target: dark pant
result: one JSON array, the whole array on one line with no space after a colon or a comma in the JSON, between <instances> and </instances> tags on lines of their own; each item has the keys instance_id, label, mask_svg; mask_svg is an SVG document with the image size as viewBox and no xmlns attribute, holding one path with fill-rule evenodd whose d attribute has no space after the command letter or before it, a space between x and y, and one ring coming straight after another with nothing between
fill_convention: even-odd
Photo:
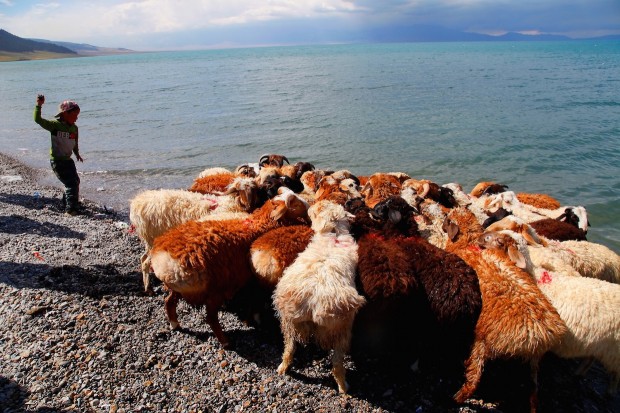
<instances>
[{"instance_id":1,"label":"dark pant","mask_svg":"<svg viewBox=\"0 0 620 413\"><path fill-rule=\"evenodd\" d=\"M68 160L50 160L51 167L58 179L62 182L65 187L65 196L63 197L66 201L66 209L77 209L79 204L79 187L80 181L73 158Z\"/></svg>"}]
</instances>

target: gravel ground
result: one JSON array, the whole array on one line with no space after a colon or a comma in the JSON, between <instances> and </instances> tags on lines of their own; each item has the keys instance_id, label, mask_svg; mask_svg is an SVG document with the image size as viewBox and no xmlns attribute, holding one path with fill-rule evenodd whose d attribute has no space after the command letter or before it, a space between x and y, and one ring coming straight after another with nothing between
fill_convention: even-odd
<instances>
[{"instance_id":1,"label":"gravel ground","mask_svg":"<svg viewBox=\"0 0 620 413\"><path fill-rule=\"evenodd\" d=\"M340 396L331 375L328 354L311 345L299 349L290 375L280 377L274 372L281 359L282 341L276 330L252 328L240 322L234 314L222 310L221 321L224 329L236 345L234 350L223 351L205 322L203 312L181 303L178 315L185 328L181 331L170 331L163 310L164 293L157 283L154 296L144 296L138 262L143 248L129 227L126 211L114 212L83 199L85 214L69 217L60 211L61 189L38 185L37 176L50 171L35 171L0 153L0 412L132 412L136 411L177 412L514 412L527 411L527 370L514 361L489 363L476 398L464 407L451 404L450 394L460 385L427 372L378 368L376 364L347 362L350 396ZM548 356L543 360L539 380L540 412L619 412L620 396L610 397L604 394L609 378L597 364L583 378L571 374L579 363Z\"/></svg>"}]
</instances>

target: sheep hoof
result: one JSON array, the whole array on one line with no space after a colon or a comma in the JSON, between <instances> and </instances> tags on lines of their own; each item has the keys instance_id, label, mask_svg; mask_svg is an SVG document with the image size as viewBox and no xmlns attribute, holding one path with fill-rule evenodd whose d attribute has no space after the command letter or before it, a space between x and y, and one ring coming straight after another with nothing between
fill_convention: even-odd
<instances>
[{"instance_id":1,"label":"sheep hoof","mask_svg":"<svg viewBox=\"0 0 620 413\"><path fill-rule=\"evenodd\" d=\"M179 330L181 328L179 323L177 322L170 322L170 329L173 330Z\"/></svg>"},{"instance_id":2,"label":"sheep hoof","mask_svg":"<svg viewBox=\"0 0 620 413\"><path fill-rule=\"evenodd\" d=\"M280 375L285 375L288 369L288 365L287 367L284 363L281 363L278 367L277 369L277 373Z\"/></svg>"}]
</instances>

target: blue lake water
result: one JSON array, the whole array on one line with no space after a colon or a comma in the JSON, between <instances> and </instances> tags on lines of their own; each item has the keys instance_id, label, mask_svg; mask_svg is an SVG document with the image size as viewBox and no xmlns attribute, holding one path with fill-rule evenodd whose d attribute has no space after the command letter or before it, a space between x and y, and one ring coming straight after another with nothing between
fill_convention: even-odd
<instances>
[{"instance_id":1,"label":"blue lake water","mask_svg":"<svg viewBox=\"0 0 620 413\"><path fill-rule=\"evenodd\" d=\"M215 165L233 168L242 163L256 162L263 153L284 153L291 162L308 161L320 168L347 169L360 175L381 171L400 171L439 183L458 182L468 191L480 180L493 180L507 185L516 192L545 192L559 199L565 205L585 205L592 221L588 239L620 250L620 41L575 41L561 42L424 43L308 46L152 53L7 63L0 64L0 142L3 151L34 167L48 169L49 135L31 120L37 92L47 95L42 116L52 118L61 99L76 99L82 108L79 120L81 153L86 162L77 166L82 175L82 195L117 209L127 208L129 198L143 188L186 188L201 170ZM48 183L58 185L50 172Z\"/></svg>"}]
</instances>

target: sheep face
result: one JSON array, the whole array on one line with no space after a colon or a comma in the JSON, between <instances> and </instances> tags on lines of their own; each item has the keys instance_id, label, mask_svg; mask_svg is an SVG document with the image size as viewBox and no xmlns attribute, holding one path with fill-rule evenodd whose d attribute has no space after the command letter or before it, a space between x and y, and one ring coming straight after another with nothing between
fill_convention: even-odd
<instances>
[{"instance_id":1,"label":"sheep face","mask_svg":"<svg viewBox=\"0 0 620 413\"><path fill-rule=\"evenodd\" d=\"M326 233L333 232L338 234L347 233L350 227L350 223L354 216L345 210L341 205L325 200L323 201L319 201L309 208L308 214L312 223L311 228L317 233Z\"/></svg>"},{"instance_id":2,"label":"sheep face","mask_svg":"<svg viewBox=\"0 0 620 413\"><path fill-rule=\"evenodd\" d=\"M246 177L250 178L254 178L257 176L257 172L256 168L255 168L249 164L245 164L238 166L235 171L237 175Z\"/></svg>"},{"instance_id":3,"label":"sheep face","mask_svg":"<svg viewBox=\"0 0 620 413\"><path fill-rule=\"evenodd\" d=\"M477 242L480 247L487 249L496 249L505 252L513 263L518 267L524 269L526 268L526 263L525 258L518 249L516 242L510 235L497 232L485 232L478 238Z\"/></svg>"},{"instance_id":4,"label":"sheep face","mask_svg":"<svg viewBox=\"0 0 620 413\"><path fill-rule=\"evenodd\" d=\"M397 224L404 220L408 220L414 212L417 212L415 208L410 205L400 196L393 196L380 202L373 208L376 217L385 220L390 220L392 223Z\"/></svg>"},{"instance_id":5,"label":"sheep face","mask_svg":"<svg viewBox=\"0 0 620 413\"><path fill-rule=\"evenodd\" d=\"M274 208L270 215L271 219L275 221L289 221L292 223L298 223L301 221L307 221L308 217L309 204L289 189L285 187L280 187L278 190L278 195L272 201L274 205Z\"/></svg>"},{"instance_id":6,"label":"sheep face","mask_svg":"<svg viewBox=\"0 0 620 413\"><path fill-rule=\"evenodd\" d=\"M285 161L288 164L290 164L289 160L284 155L272 154L265 154L261 156L259 162L260 166L273 166L279 168L283 166Z\"/></svg>"},{"instance_id":7,"label":"sheep face","mask_svg":"<svg viewBox=\"0 0 620 413\"><path fill-rule=\"evenodd\" d=\"M236 196L238 205L245 211L251 211L259 206L258 191L258 187L251 178L238 177L231 183L223 194L224 195L232 195Z\"/></svg>"},{"instance_id":8,"label":"sheep face","mask_svg":"<svg viewBox=\"0 0 620 413\"><path fill-rule=\"evenodd\" d=\"M383 173L376 173L369 177L368 181L361 190L362 195L365 197L367 205L372 208L381 201L393 195L399 195L402 190L402 186L398 178L392 175Z\"/></svg>"}]
</instances>

